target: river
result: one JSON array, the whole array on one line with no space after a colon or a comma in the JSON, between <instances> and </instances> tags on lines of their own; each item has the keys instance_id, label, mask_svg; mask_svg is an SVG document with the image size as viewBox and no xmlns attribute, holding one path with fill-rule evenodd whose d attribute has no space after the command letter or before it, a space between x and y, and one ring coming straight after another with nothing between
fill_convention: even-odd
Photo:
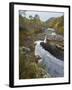
<instances>
[{"instance_id":1,"label":"river","mask_svg":"<svg viewBox=\"0 0 72 90\"><path fill-rule=\"evenodd\" d=\"M47 54L42 61L42 65L43 63L44 68L51 76L52 77L63 77L64 75L64 62L56 58L51 55L47 56Z\"/></svg>"},{"instance_id":2,"label":"river","mask_svg":"<svg viewBox=\"0 0 72 90\"><path fill-rule=\"evenodd\" d=\"M56 43L61 43L63 42L53 41L48 42L51 43L52 47L53 48L54 48L53 52L55 55L55 56L51 54L50 55L50 51L49 53L48 51L46 55L45 53L42 59L42 63L44 67L44 68L51 76L52 77L63 77L64 75L64 50L62 50L56 47L56 45L55 47Z\"/></svg>"}]
</instances>

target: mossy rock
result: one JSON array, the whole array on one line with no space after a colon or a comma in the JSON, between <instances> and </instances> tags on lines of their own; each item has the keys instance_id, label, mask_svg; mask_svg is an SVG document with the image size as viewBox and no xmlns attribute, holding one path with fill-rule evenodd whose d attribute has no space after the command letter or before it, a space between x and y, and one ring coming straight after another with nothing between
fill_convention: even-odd
<instances>
[{"instance_id":1,"label":"mossy rock","mask_svg":"<svg viewBox=\"0 0 72 90\"><path fill-rule=\"evenodd\" d=\"M40 67L35 63L31 63L26 67L25 71L21 74L21 79L26 79L39 78L46 78L51 76L49 75L48 74L45 70Z\"/></svg>"}]
</instances>

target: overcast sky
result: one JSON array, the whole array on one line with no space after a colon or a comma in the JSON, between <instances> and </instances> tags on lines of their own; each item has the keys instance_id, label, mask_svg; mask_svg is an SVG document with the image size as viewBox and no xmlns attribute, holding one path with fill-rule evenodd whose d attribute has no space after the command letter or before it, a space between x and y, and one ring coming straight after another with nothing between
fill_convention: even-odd
<instances>
[{"instance_id":1,"label":"overcast sky","mask_svg":"<svg viewBox=\"0 0 72 90\"><path fill-rule=\"evenodd\" d=\"M64 13L60 12L44 12L32 11L26 11L26 15L27 19L31 14L34 18L35 14L39 15L40 19L43 21L45 21L49 19L50 18L54 17L58 17L64 15ZM22 12L23 12L23 11L22 10Z\"/></svg>"}]
</instances>

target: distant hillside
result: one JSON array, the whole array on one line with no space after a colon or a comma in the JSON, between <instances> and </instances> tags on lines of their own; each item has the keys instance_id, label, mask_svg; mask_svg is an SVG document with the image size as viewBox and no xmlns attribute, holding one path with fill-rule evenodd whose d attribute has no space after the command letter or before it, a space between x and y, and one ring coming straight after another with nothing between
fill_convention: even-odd
<instances>
[{"instance_id":1,"label":"distant hillside","mask_svg":"<svg viewBox=\"0 0 72 90\"><path fill-rule=\"evenodd\" d=\"M54 28L55 29L57 33L63 35L64 33L64 16L60 16L62 17L53 18L55 17L49 19L45 22L47 27L50 28Z\"/></svg>"},{"instance_id":2,"label":"distant hillside","mask_svg":"<svg viewBox=\"0 0 72 90\"><path fill-rule=\"evenodd\" d=\"M55 17L53 17L49 19L45 22L48 23L49 23L53 21L54 19L55 21Z\"/></svg>"}]
</instances>

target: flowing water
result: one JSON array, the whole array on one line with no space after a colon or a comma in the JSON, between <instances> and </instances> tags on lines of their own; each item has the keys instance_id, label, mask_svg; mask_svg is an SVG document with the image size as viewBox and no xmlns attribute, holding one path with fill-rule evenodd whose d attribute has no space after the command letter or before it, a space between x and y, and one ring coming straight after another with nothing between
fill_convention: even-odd
<instances>
[{"instance_id":1,"label":"flowing water","mask_svg":"<svg viewBox=\"0 0 72 90\"><path fill-rule=\"evenodd\" d=\"M51 75L51 77L63 77L64 76L64 50L62 50L59 48L56 47L56 44L60 44L61 43L62 44L62 42L58 42L58 41L51 41L49 42L52 45L52 48L54 48L54 50L53 53L55 53L55 56L52 55L52 54L50 54L50 52L47 52L47 54L44 54L43 59L42 59L42 63L46 71ZM57 57L55 57L57 55ZM59 57L57 58L57 57ZM59 58L59 59L58 59Z\"/></svg>"}]
</instances>

